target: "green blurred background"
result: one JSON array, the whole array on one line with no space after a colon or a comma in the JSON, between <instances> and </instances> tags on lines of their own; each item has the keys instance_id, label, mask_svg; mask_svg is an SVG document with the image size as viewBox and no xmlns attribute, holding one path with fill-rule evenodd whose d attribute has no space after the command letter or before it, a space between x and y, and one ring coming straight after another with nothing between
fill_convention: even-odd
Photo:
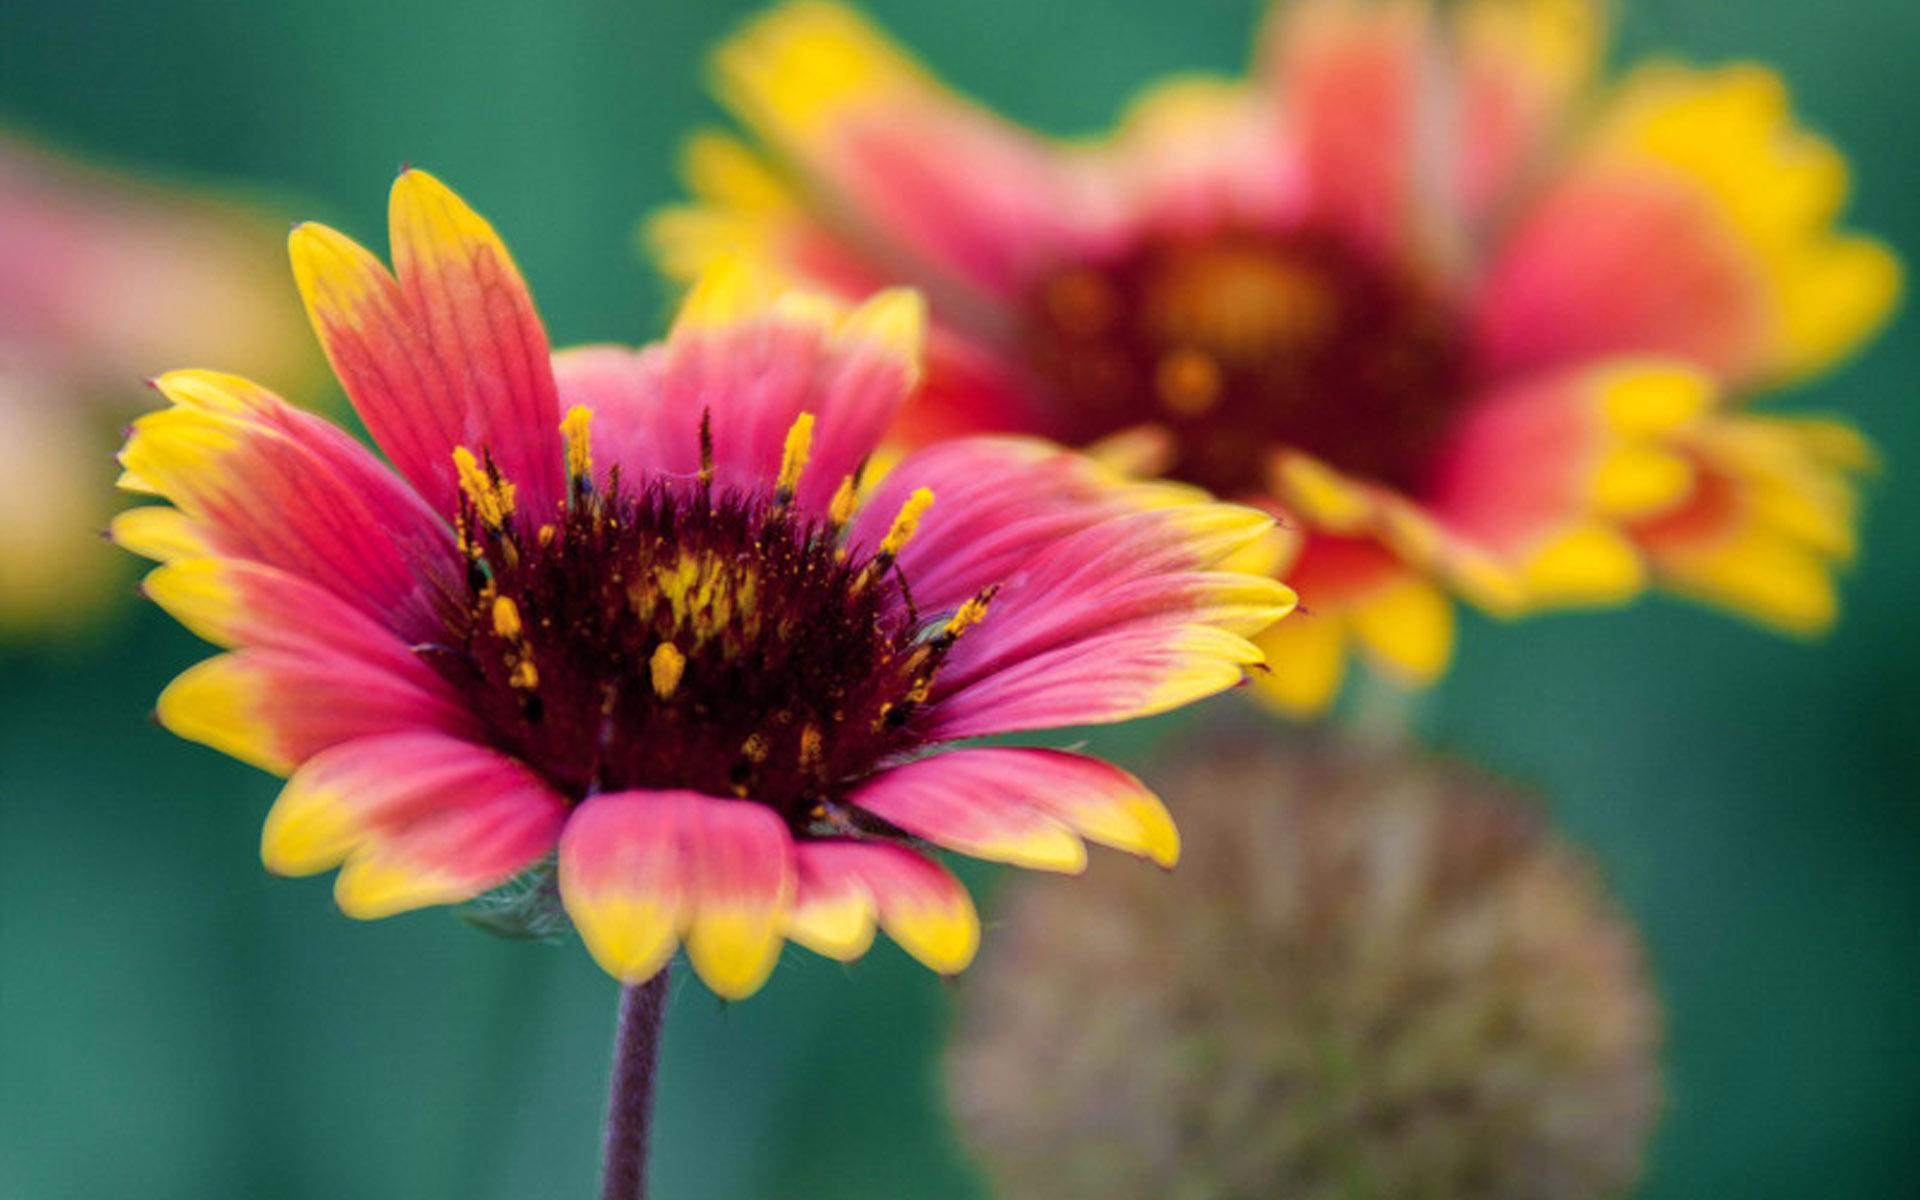
<instances>
[{"instance_id":1,"label":"green blurred background","mask_svg":"<svg viewBox=\"0 0 1920 1200\"><path fill-rule=\"evenodd\" d=\"M580 1197L591 1193L615 989L578 948L500 943L435 911L364 926L337 916L324 881L273 881L257 866L257 830L275 782L154 728L151 697L202 649L158 613L130 604L100 630L51 645L0 649L0 1198ZM1920 365L1910 314L1859 361L1799 399L1852 414L1886 450L1842 629L1827 644L1797 645L1674 602L1465 631L1458 668L1422 712L1429 737L1547 791L1563 828L1597 857L1646 935L1669 1012L1669 1106L1642 1194L1659 1198L1913 1195L1920 1113L1919 648L1912 595L1920 581L1920 414L1908 400ZM752 6L651 0L361 0L243 5L226 0L6 0L0 7L0 121L97 160L177 179L239 183L379 245L386 185L400 162L430 166L493 218L521 259L558 341L649 338L659 330L666 299L632 251L635 217L676 193L670 169L681 132L718 114L701 93L701 53ZM935 1071L950 995L937 980L885 947L850 969L794 952L760 996L725 1009L684 975L675 984L657 1129L656 1189L663 1198L961 1198L986 1194L945 1125ZM1920 10L1903 0L1810 5L1801 0L1652 0L1626 5L1622 51L1768 59L1785 72L1807 117L1851 152L1857 169L1856 222L1911 252L1920 242L1920 156L1911 129ZM1239 67L1255 13L1243 0L1117 6L1097 0L976 0L964 6L892 0L871 7L950 77L1016 115L1064 133L1098 127L1141 82L1170 69Z\"/></svg>"}]
</instances>

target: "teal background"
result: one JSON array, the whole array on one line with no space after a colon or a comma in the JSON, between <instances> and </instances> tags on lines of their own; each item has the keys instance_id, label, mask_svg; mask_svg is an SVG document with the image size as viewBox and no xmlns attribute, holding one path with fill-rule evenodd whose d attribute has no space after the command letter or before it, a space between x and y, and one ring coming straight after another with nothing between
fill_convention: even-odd
<instances>
[{"instance_id":1,"label":"teal background","mask_svg":"<svg viewBox=\"0 0 1920 1200\"><path fill-rule=\"evenodd\" d=\"M274 881L256 863L257 830L275 783L152 726L151 697L202 649L154 611L133 606L84 639L0 648L0 1198L487 1198L590 1195L615 990L578 948L500 943L435 911L364 926L334 913L325 881ZM1430 737L1547 791L1564 828L1599 860L1645 932L1669 1011L1669 1105L1642 1194L1663 1199L1912 1196L1920 1108L1920 889L1913 876L1920 844L1920 655L1912 599L1920 577L1920 417L1909 400L1920 359L1908 317L1856 364L1806 389L1806 403L1848 412L1885 448L1841 630L1823 645L1796 644L1673 601L1502 627L1470 620L1455 671L1422 712ZM408 0L253 5L194 0L0 2L0 118L77 152L170 177L248 184L379 245L386 183L402 161L431 167L489 215L513 245L558 340L643 339L659 331L665 299L632 249L635 217L676 193L669 168L682 132L717 115L700 90L700 56L749 6L602 0L509 4ZM984 1197L944 1122L934 1070L950 997L940 982L886 947L849 969L793 952L760 996L726 1008L682 974L675 985L657 1132L656 1192L667 1199ZM1769 59L1791 79L1803 112L1853 154L1856 222L1911 252L1920 241L1920 154L1911 132L1920 10L1901 0L1812 5L1799 0L1671 0L1626 6L1624 48ZM890 0L876 13L953 80L1020 117L1063 132L1099 126L1139 84L1170 69L1239 67L1253 16L1248 4L980 0L961 6Z\"/></svg>"}]
</instances>

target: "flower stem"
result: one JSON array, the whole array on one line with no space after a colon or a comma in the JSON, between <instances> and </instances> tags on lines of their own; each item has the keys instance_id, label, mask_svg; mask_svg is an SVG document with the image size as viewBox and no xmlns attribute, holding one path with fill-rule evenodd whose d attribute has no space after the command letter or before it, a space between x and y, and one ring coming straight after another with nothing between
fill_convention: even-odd
<instances>
[{"instance_id":1,"label":"flower stem","mask_svg":"<svg viewBox=\"0 0 1920 1200\"><path fill-rule=\"evenodd\" d=\"M649 981L623 990L616 1038L604 1141L602 1200L645 1200L647 1193L646 1171L655 1080L670 970L664 966Z\"/></svg>"}]
</instances>

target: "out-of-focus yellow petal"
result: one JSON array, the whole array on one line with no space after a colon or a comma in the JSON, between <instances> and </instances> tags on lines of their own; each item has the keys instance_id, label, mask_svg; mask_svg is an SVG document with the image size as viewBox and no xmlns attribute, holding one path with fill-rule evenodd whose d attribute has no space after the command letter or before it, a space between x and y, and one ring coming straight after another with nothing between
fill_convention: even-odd
<instances>
[{"instance_id":1,"label":"out-of-focus yellow petal","mask_svg":"<svg viewBox=\"0 0 1920 1200\"><path fill-rule=\"evenodd\" d=\"M1375 663L1402 684L1425 685L1438 678L1450 660L1453 644L1454 622L1452 605L1440 589L1423 579L1409 578L1354 601L1347 616L1356 639Z\"/></svg>"},{"instance_id":2,"label":"out-of-focus yellow petal","mask_svg":"<svg viewBox=\"0 0 1920 1200\"><path fill-rule=\"evenodd\" d=\"M1523 585L1530 602L1541 604L1616 604L1632 598L1646 586L1646 574L1642 560L1630 541L1612 527L1594 524L1578 526L1549 541L1529 558L1522 570Z\"/></svg>"},{"instance_id":3,"label":"out-of-focus yellow petal","mask_svg":"<svg viewBox=\"0 0 1920 1200\"><path fill-rule=\"evenodd\" d=\"M1845 159L1833 146L1795 124L1785 83L1769 68L1749 63L1699 71L1660 61L1637 70L1623 84L1603 130L1601 145L1658 166L1697 187L1749 255L1770 297L1775 324L1771 372L1790 379L1820 370L1853 350L1887 319L1899 297L1902 274L1897 259L1877 240L1834 233L1831 227L1850 189Z\"/></svg>"},{"instance_id":4,"label":"out-of-focus yellow petal","mask_svg":"<svg viewBox=\"0 0 1920 1200\"><path fill-rule=\"evenodd\" d=\"M1290 715L1305 716L1321 713L1332 703L1344 675L1347 646L1345 622L1337 612L1315 611L1299 613L1277 623L1254 639L1266 656L1268 671L1253 675L1253 695Z\"/></svg>"},{"instance_id":5,"label":"out-of-focus yellow petal","mask_svg":"<svg viewBox=\"0 0 1920 1200\"><path fill-rule=\"evenodd\" d=\"M935 86L910 58L852 10L823 0L799 0L776 7L749 24L716 51L713 58L714 88L722 100L771 139L804 142L829 132L837 117L850 107L885 103L886 96Z\"/></svg>"}]
</instances>

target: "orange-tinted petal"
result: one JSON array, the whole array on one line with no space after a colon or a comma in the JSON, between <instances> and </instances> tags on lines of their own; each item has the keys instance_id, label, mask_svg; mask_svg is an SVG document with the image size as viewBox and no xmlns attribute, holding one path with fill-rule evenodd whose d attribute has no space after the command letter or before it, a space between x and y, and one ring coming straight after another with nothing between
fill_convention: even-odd
<instances>
[{"instance_id":1,"label":"orange-tinted petal","mask_svg":"<svg viewBox=\"0 0 1920 1200\"><path fill-rule=\"evenodd\" d=\"M313 224L298 226L289 241L295 273L314 326L347 393L375 439L414 486L444 515L456 511L457 483L452 454L457 445L488 454L520 491L522 507L535 514L549 512L564 495L557 404L545 332L515 264L491 227L438 181L416 169L396 179L389 210L396 273L391 276L373 255L333 229Z\"/></svg>"}]
</instances>

